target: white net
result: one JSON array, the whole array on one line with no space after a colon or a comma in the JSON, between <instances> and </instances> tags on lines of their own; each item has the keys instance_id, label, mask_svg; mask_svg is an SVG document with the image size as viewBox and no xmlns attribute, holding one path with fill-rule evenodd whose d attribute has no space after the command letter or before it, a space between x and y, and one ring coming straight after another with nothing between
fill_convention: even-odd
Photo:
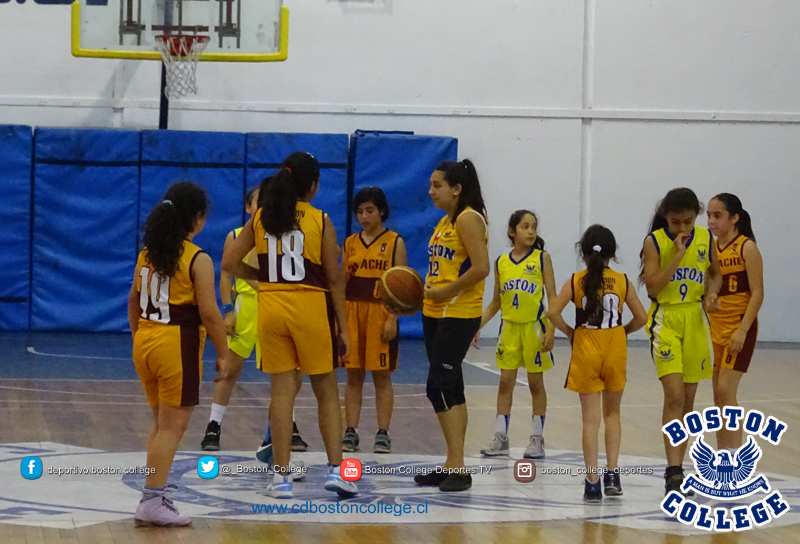
<instances>
[{"instance_id":1,"label":"white net","mask_svg":"<svg viewBox=\"0 0 800 544\"><path fill-rule=\"evenodd\" d=\"M207 36L189 35L163 35L155 37L156 46L160 53L166 69L166 84L165 93L168 99L185 96L190 93L196 94L197 90L196 79L196 67L202 53L211 39Z\"/></svg>"}]
</instances>

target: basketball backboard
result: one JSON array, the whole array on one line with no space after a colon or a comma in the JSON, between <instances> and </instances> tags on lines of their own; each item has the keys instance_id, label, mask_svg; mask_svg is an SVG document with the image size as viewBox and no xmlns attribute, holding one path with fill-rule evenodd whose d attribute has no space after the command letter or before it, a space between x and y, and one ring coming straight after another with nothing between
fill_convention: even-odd
<instances>
[{"instance_id":1,"label":"basketball backboard","mask_svg":"<svg viewBox=\"0 0 800 544\"><path fill-rule=\"evenodd\" d=\"M282 0L78 0L72 4L72 52L74 56L150 60L162 60L156 48L155 35L197 34L210 36L210 42L199 60L225 62L264 62L285 60L288 55L288 8L284 7Z\"/></svg>"}]
</instances>

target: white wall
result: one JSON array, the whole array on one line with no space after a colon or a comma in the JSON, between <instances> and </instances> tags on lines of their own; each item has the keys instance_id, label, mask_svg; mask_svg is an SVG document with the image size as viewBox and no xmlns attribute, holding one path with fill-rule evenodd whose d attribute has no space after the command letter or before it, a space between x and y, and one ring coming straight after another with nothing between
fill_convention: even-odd
<instances>
[{"instance_id":1,"label":"white wall","mask_svg":"<svg viewBox=\"0 0 800 544\"><path fill-rule=\"evenodd\" d=\"M458 137L461 156L474 158L482 178L491 220L492 257L507 249L504 224L512 210L528 206L540 214L541 232L552 254L559 286L577 266L573 245L587 225L600 221L614 230L620 245L620 269L634 277L638 270L638 255L655 203L670 187L692 186L704 202L719 191L737 192L751 213L765 260L766 299L761 318L761 340L800 341L800 288L783 288L800 266L800 256L792 250L794 198L800 171L800 39L793 26L800 17L800 4L791 0L699 0L695 2L596 0L381 0L344 3L330 0L286 0L291 12L290 55L286 63L257 65L203 64L198 68L199 95L172 104L170 128L192 130L350 132L356 129L405 130ZM153 129L157 124L159 66L155 63L71 58L69 51L69 7L0 3L0 37L5 55L0 56L0 122L56 126L109 126Z\"/></svg>"}]
</instances>

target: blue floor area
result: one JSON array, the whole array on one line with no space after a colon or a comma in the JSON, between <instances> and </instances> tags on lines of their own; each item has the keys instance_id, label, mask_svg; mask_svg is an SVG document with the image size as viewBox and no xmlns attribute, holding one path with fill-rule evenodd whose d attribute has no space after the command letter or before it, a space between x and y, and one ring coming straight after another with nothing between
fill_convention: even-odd
<instances>
[{"instance_id":1,"label":"blue floor area","mask_svg":"<svg viewBox=\"0 0 800 544\"><path fill-rule=\"evenodd\" d=\"M80 379L103 380L138 380L131 358L132 342L130 333L22 333L0 332L0 379ZM402 340L400 344L400 358L397 372L392 376L395 384L424 384L427 378L428 364L423 341L419 340ZM497 385L498 376L484 370L464 365L465 383L475 385ZM211 382L215 376L214 362L216 353L211 342L207 341L204 356L203 382ZM255 368L255 359L246 362L240 381L245 382L269 382L269 376ZM345 383L345 369L339 369L339 383Z\"/></svg>"}]
</instances>

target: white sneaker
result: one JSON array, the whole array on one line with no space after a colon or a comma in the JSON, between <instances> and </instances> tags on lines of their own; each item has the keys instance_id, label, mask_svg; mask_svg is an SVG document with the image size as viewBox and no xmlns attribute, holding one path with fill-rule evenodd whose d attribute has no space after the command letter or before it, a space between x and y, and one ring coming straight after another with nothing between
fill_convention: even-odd
<instances>
[{"instance_id":1,"label":"white sneaker","mask_svg":"<svg viewBox=\"0 0 800 544\"><path fill-rule=\"evenodd\" d=\"M481 454L488 457L506 455L510 455L509 443L509 439L507 435L503 433L496 432L488 447L481 450Z\"/></svg>"},{"instance_id":2,"label":"white sneaker","mask_svg":"<svg viewBox=\"0 0 800 544\"><path fill-rule=\"evenodd\" d=\"M357 494L358 489L355 483L343 480L340 473L340 466L328 466L328 473L326 477L324 488L329 491L335 492L341 497L351 497Z\"/></svg>"},{"instance_id":3,"label":"white sneaker","mask_svg":"<svg viewBox=\"0 0 800 544\"><path fill-rule=\"evenodd\" d=\"M140 527L151 526L172 527L189 525L193 522L189 516L181 514L170 499L164 495L159 495L147 500L140 501L135 514L135 525Z\"/></svg>"},{"instance_id":4,"label":"white sneaker","mask_svg":"<svg viewBox=\"0 0 800 544\"><path fill-rule=\"evenodd\" d=\"M291 472L286 475L275 473L273 477L273 482L267 488L267 493L270 497L284 499L289 499L293 497L292 484L294 478Z\"/></svg>"},{"instance_id":5,"label":"white sneaker","mask_svg":"<svg viewBox=\"0 0 800 544\"><path fill-rule=\"evenodd\" d=\"M545 445L543 436L539 435L532 435L529 444L524 453L524 458L535 459L541 459L545 458Z\"/></svg>"}]
</instances>

